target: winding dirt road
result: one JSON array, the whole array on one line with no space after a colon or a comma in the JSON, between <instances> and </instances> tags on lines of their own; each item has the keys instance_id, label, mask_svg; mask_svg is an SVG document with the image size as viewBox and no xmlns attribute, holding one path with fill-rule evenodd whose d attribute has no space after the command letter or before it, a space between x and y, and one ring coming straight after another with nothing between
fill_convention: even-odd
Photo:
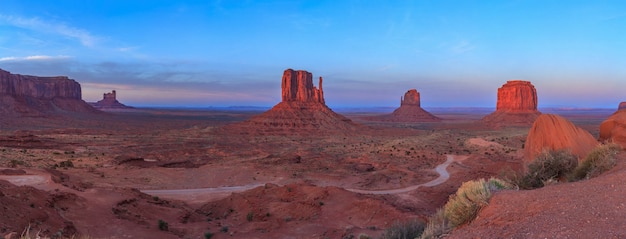
<instances>
[{"instance_id":1,"label":"winding dirt road","mask_svg":"<svg viewBox=\"0 0 626 239\"><path fill-rule=\"evenodd\" d=\"M142 192L151 195L169 199L175 199L185 201L189 203L201 203L226 197L231 193L244 191L265 185L265 183L257 183L248 185L210 188L182 189L146 190L139 190ZM355 193L380 195L385 194L398 194L410 192L422 187L432 187L446 182L450 176L447 167L454 162L465 159L467 156L446 155L448 159L434 169L439 175L439 177L431 181L421 184L402 188L382 190L368 190L344 188L344 189ZM18 186L27 185L39 188L52 188L48 185L52 183L49 175L41 175L31 170L29 175L0 175L0 180L6 180ZM459 156L459 160L454 158ZM275 182L267 182L270 183L277 183Z\"/></svg>"}]
</instances>

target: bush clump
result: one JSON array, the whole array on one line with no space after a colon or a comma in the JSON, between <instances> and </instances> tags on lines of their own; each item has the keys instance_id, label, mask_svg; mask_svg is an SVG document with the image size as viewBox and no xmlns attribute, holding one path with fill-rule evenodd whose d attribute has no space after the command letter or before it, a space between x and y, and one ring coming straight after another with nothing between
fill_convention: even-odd
<instances>
[{"instance_id":1,"label":"bush clump","mask_svg":"<svg viewBox=\"0 0 626 239\"><path fill-rule=\"evenodd\" d=\"M447 203L430 218L421 238L436 238L447 233L456 227L468 223L474 219L482 208L488 205L488 201L494 191L513 188L513 186L506 182L495 178L492 178L486 181L482 179L464 182L454 195L451 195Z\"/></svg>"},{"instance_id":2,"label":"bush clump","mask_svg":"<svg viewBox=\"0 0 626 239\"><path fill-rule=\"evenodd\" d=\"M570 181L574 181L591 178L599 175L615 166L616 162L615 156L622 150L621 146L613 143L601 145L593 149L578 166L574 170L570 177Z\"/></svg>"},{"instance_id":3,"label":"bush clump","mask_svg":"<svg viewBox=\"0 0 626 239\"><path fill-rule=\"evenodd\" d=\"M424 230L425 226L425 223L419 220L411 220L403 222L396 222L381 235L381 239L412 239L420 236Z\"/></svg>"},{"instance_id":4,"label":"bush clump","mask_svg":"<svg viewBox=\"0 0 626 239\"><path fill-rule=\"evenodd\" d=\"M564 150L559 150L555 151L551 150L544 150L535 160L528 165L527 173L523 176L512 179L512 183L517 185L522 189L533 189L542 187L553 181L565 180L568 175L575 169L578 163L577 158L570 151Z\"/></svg>"}]
</instances>

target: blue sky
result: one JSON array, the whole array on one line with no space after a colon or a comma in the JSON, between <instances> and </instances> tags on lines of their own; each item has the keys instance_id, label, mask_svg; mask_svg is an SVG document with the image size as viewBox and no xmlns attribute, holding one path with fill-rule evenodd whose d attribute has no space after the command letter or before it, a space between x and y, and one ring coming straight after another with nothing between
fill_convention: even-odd
<instances>
[{"instance_id":1,"label":"blue sky","mask_svg":"<svg viewBox=\"0 0 626 239\"><path fill-rule=\"evenodd\" d=\"M497 88L510 79L530 80L538 90L540 107L596 107L613 108L626 98L626 1L460 1L374 1L296 1L121 1L44 1L0 0L0 68L19 74L42 75L66 75L81 83L85 101L98 101L105 92L115 89L121 102L137 106L183 106L194 107L239 105L272 106L280 101L280 81L283 71L288 68L309 70L316 78L323 75L326 101L330 107L399 106L400 95L414 87L421 93L423 107L495 107Z\"/></svg>"}]
</instances>

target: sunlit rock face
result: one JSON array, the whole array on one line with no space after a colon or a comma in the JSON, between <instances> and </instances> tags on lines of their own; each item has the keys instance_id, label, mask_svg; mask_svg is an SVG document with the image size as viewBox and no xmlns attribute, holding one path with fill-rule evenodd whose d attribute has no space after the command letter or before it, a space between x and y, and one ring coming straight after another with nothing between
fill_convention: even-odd
<instances>
[{"instance_id":1,"label":"sunlit rock face","mask_svg":"<svg viewBox=\"0 0 626 239\"><path fill-rule=\"evenodd\" d=\"M322 87L322 77L319 78L319 89L314 86L312 81L313 77L311 73L303 70L296 70L288 69L284 71L282 78L282 101L269 110L259 115L253 117L243 122L229 125L224 127L225 130L240 131L243 133L280 134L290 134L302 132L308 133L323 132L347 133L354 132L366 128L341 115L336 113L325 105L324 95Z\"/></svg>"},{"instance_id":2,"label":"sunlit rock face","mask_svg":"<svg viewBox=\"0 0 626 239\"><path fill-rule=\"evenodd\" d=\"M536 120L529 131L524 148L525 162L530 163L544 150L568 150L580 159L582 159L595 147L599 144L595 138L587 131L574 125L574 124L561 116L550 114L541 114Z\"/></svg>"},{"instance_id":3,"label":"sunlit rock face","mask_svg":"<svg viewBox=\"0 0 626 239\"><path fill-rule=\"evenodd\" d=\"M14 74L0 69L0 114L9 117L17 117L28 116L39 117L51 114L79 112L86 112L93 113L98 111L82 100L81 87L79 83L65 76L44 77Z\"/></svg>"},{"instance_id":4,"label":"sunlit rock face","mask_svg":"<svg viewBox=\"0 0 626 239\"><path fill-rule=\"evenodd\" d=\"M619 144L626 149L626 110L618 110L606 120L601 123L599 130L599 139L602 141L606 141L615 143Z\"/></svg>"},{"instance_id":5,"label":"sunlit rock face","mask_svg":"<svg viewBox=\"0 0 626 239\"><path fill-rule=\"evenodd\" d=\"M482 119L483 122L494 126L530 126L541 113L537 109L538 102L536 89L529 81L515 80L511 80L498 89L496 111Z\"/></svg>"},{"instance_id":6,"label":"sunlit rock face","mask_svg":"<svg viewBox=\"0 0 626 239\"><path fill-rule=\"evenodd\" d=\"M391 114L379 116L370 119L377 121L402 122L437 122L442 120L420 107L421 103L420 94L416 89L409 89L404 95L401 99L400 103L400 107L393 111Z\"/></svg>"},{"instance_id":7,"label":"sunlit rock face","mask_svg":"<svg viewBox=\"0 0 626 239\"><path fill-rule=\"evenodd\" d=\"M41 99L66 98L67 99L81 99L81 87L79 83L65 76L47 77L42 77L25 75L13 74L7 71L0 69L0 94L15 96L23 96Z\"/></svg>"}]
</instances>

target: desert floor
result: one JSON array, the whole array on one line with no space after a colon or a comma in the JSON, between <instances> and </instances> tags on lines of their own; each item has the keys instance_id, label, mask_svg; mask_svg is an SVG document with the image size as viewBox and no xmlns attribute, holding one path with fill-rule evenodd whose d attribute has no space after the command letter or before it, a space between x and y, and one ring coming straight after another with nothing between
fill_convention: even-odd
<instances>
[{"instance_id":1,"label":"desert floor","mask_svg":"<svg viewBox=\"0 0 626 239\"><path fill-rule=\"evenodd\" d=\"M338 112L368 127L361 132L346 134L324 132L302 134L296 131L287 135L255 134L223 130L221 126L245 120L261 111L221 110L136 109L92 115L77 115L46 118L2 119L0 134L0 199L6 216L0 217L0 236L13 232L20 233L29 226L44 233L65 235L80 234L98 238L203 238L209 232L216 238L351 238L363 233L372 236L378 236L396 221L422 220L435 212L464 181L506 174L520 170L524 143L529 127L491 128L478 122L487 112L463 109L430 111L445 120L438 123L386 123L365 121L366 117L381 113L361 111ZM558 113L597 136L599 124L611 114L612 110L544 110L544 113Z\"/></svg>"}]
</instances>

